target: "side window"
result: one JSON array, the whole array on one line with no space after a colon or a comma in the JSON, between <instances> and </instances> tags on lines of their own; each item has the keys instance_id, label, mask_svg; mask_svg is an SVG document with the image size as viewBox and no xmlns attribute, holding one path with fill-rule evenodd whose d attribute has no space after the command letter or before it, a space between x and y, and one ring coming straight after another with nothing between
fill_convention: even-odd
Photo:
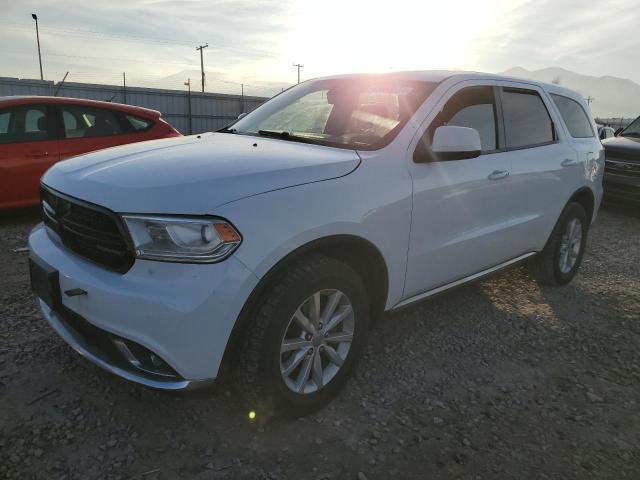
<instances>
[{"instance_id":1,"label":"side window","mask_svg":"<svg viewBox=\"0 0 640 480\"><path fill-rule=\"evenodd\" d=\"M586 138L593 137L594 133L587 115L582 106L574 100L564 96L554 94L550 94L563 119L568 129L571 136L575 138Z\"/></svg>"},{"instance_id":2,"label":"side window","mask_svg":"<svg viewBox=\"0 0 640 480\"><path fill-rule=\"evenodd\" d=\"M449 125L474 128L479 132L482 149L484 153L496 150L498 146L495 98L493 87L487 86L465 88L456 93L446 104L429 129L430 139L432 139L437 127L445 125Z\"/></svg>"},{"instance_id":3,"label":"side window","mask_svg":"<svg viewBox=\"0 0 640 480\"><path fill-rule=\"evenodd\" d=\"M138 132L145 131L152 127L153 121L140 117L132 115L125 115L128 122L132 127L133 131Z\"/></svg>"},{"instance_id":4,"label":"side window","mask_svg":"<svg viewBox=\"0 0 640 480\"><path fill-rule=\"evenodd\" d=\"M539 145L553 142L556 138L553 123L545 105L538 93L532 90L508 88L503 88L502 101L507 147L512 148L519 148Z\"/></svg>"},{"instance_id":5,"label":"side window","mask_svg":"<svg viewBox=\"0 0 640 480\"><path fill-rule=\"evenodd\" d=\"M49 128L46 106L21 106L0 110L0 144L26 142L47 140L51 138Z\"/></svg>"},{"instance_id":6,"label":"side window","mask_svg":"<svg viewBox=\"0 0 640 480\"><path fill-rule=\"evenodd\" d=\"M110 136L122 134L122 129L115 112L106 109L90 107L79 105L63 105L61 109L66 138L81 138Z\"/></svg>"}]
</instances>

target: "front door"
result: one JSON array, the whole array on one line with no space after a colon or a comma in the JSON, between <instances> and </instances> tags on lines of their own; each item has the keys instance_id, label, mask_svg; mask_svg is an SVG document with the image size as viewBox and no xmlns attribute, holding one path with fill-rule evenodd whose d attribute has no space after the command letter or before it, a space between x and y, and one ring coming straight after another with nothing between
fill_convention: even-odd
<instances>
[{"instance_id":1,"label":"front door","mask_svg":"<svg viewBox=\"0 0 640 480\"><path fill-rule=\"evenodd\" d=\"M475 128L481 136L482 153L478 158L418 163L411 161L409 166L414 185L412 221L404 297L408 298L490 268L506 260L504 252L504 235L509 201L510 162L502 149L503 137L498 115L494 85L487 82L477 85L466 84L453 92L449 91L440 112L425 130L418 141L430 144L433 133L437 127L445 124Z\"/></svg>"},{"instance_id":2,"label":"front door","mask_svg":"<svg viewBox=\"0 0 640 480\"><path fill-rule=\"evenodd\" d=\"M12 208L37 204L39 199L39 180L49 167L59 160L58 143L54 126L52 121L51 108L45 105L21 105L0 110L0 208Z\"/></svg>"}]
</instances>

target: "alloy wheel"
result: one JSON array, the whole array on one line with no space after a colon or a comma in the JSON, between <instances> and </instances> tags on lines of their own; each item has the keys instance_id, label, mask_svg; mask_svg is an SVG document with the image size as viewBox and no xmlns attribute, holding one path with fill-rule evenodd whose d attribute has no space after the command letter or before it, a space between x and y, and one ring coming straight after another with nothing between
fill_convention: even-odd
<instances>
[{"instance_id":1,"label":"alloy wheel","mask_svg":"<svg viewBox=\"0 0 640 480\"><path fill-rule=\"evenodd\" d=\"M283 380L289 389L298 394L307 394L316 392L325 386L333 379L345 362L353 341L355 323L353 307L348 297L341 291L334 289L325 289L316 292L303 301L293 314L288 324L281 342L280 351L280 369Z\"/></svg>"},{"instance_id":2,"label":"alloy wheel","mask_svg":"<svg viewBox=\"0 0 640 480\"><path fill-rule=\"evenodd\" d=\"M574 217L570 219L562 235L560 243L559 268L563 274L567 274L572 270L576 263L580 252L582 240L582 225L579 219Z\"/></svg>"}]
</instances>

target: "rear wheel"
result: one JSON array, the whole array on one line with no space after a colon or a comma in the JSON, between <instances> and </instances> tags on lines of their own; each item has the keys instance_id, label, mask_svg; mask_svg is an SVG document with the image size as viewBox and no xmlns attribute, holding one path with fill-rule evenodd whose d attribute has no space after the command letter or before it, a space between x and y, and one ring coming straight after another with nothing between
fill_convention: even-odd
<instances>
[{"instance_id":1,"label":"rear wheel","mask_svg":"<svg viewBox=\"0 0 640 480\"><path fill-rule=\"evenodd\" d=\"M571 202L566 206L544 249L534 260L530 266L530 270L534 277L539 283L549 285L562 285L568 283L576 274L584 254L587 239L588 225L585 210L580 204Z\"/></svg>"},{"instance_id":2,"label":"rear wheel","mask_svg":"<svg viewBox=\"0 0 640 480\"><path fill-rule=\"evenodd\" d=\"M366 342L369 324L368 298L362 281L355 271L345 264L329 257L313 256L298 262L273 281L250 323L237 370L238 382L249 402L249 408L270 415L297 416L312 412L326 404L342 387L352 372Z\"/></svg>"}]
</instances>

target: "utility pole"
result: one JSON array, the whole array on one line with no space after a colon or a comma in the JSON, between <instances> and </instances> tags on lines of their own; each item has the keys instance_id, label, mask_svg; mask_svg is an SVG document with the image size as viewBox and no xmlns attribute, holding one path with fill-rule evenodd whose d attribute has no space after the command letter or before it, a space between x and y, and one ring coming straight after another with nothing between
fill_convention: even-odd
<instances>
[{"instance_id":1,"label":"utility pole","mask_svg":"<svg viewBox=\"0 0 640 480\"><path fill-rule=\"evenodd\" d=\"M184 81L184 85L188 86L188 104L189 132L190 136L193 132L192 131L192 119L191 98L191 86L190 77L185 83Z\"/></svg>"},{"instance_id":2,"label":"utility pole","mask_svg":"<svg viewBox=\"0 0 640 480\"><path fill-rule=\"evenodd\" d=\"M303 64L299 64L293 63L293 66L296 67L297 67L297 83L300 83L300 69L305 66Z\"/></svg>"},{"instance_id":3,"label":"utility pole","mask_svg":"<svg viewBox=\"0 0 640 480\"><path fill-rule=\"evenodd\" d=\"M244 85L245 84L241 83L241 114L245 112L244 91Z\"/></svg>"},{"instance_id":4,"label":"utility pole","mask_svg":"<svg viewBox=\"0 0 640 480\"><path fill-rule=\"evenodd\" d=\"M589 96L586 99L587 101L589 107L590 105L595 99L594 97Z\"/></svg>"},{"instance_id":5,"label":"utility pole","mask_svg":"<svg viewBox=\"0 0 640 480\"><path fill-rule=\"evenodd\" d=\"M205 84L205 74L203 64L203 49L208 47L208 42L207 44L196 47L197 48L195 49L200 51L201 63L201 77L202 91L204 94Z\"/></svg>"},{"instance_id":6,"label":"utility pole","mask_svg":"<svg viewBox=\"0 0 640 480\"><path fill-rule=\"evenodd\" d=\"M126 80L126 72L123 72L123 103L126 104L127 104L127 99Z\"/></svg>"},{"instance_id":7,"label":"utility pole","mask_svg":"<svg viewBox=\"0 0 640 480\"><path fill-rule=\"evenodd\" d=\"M41 80L44 80L43 75L40 44L39 38L38 19L37 15L32 13L32 17L35 21L36 28L37 44L38 50L39 64Z\"/></svg>"}]
</instances>

